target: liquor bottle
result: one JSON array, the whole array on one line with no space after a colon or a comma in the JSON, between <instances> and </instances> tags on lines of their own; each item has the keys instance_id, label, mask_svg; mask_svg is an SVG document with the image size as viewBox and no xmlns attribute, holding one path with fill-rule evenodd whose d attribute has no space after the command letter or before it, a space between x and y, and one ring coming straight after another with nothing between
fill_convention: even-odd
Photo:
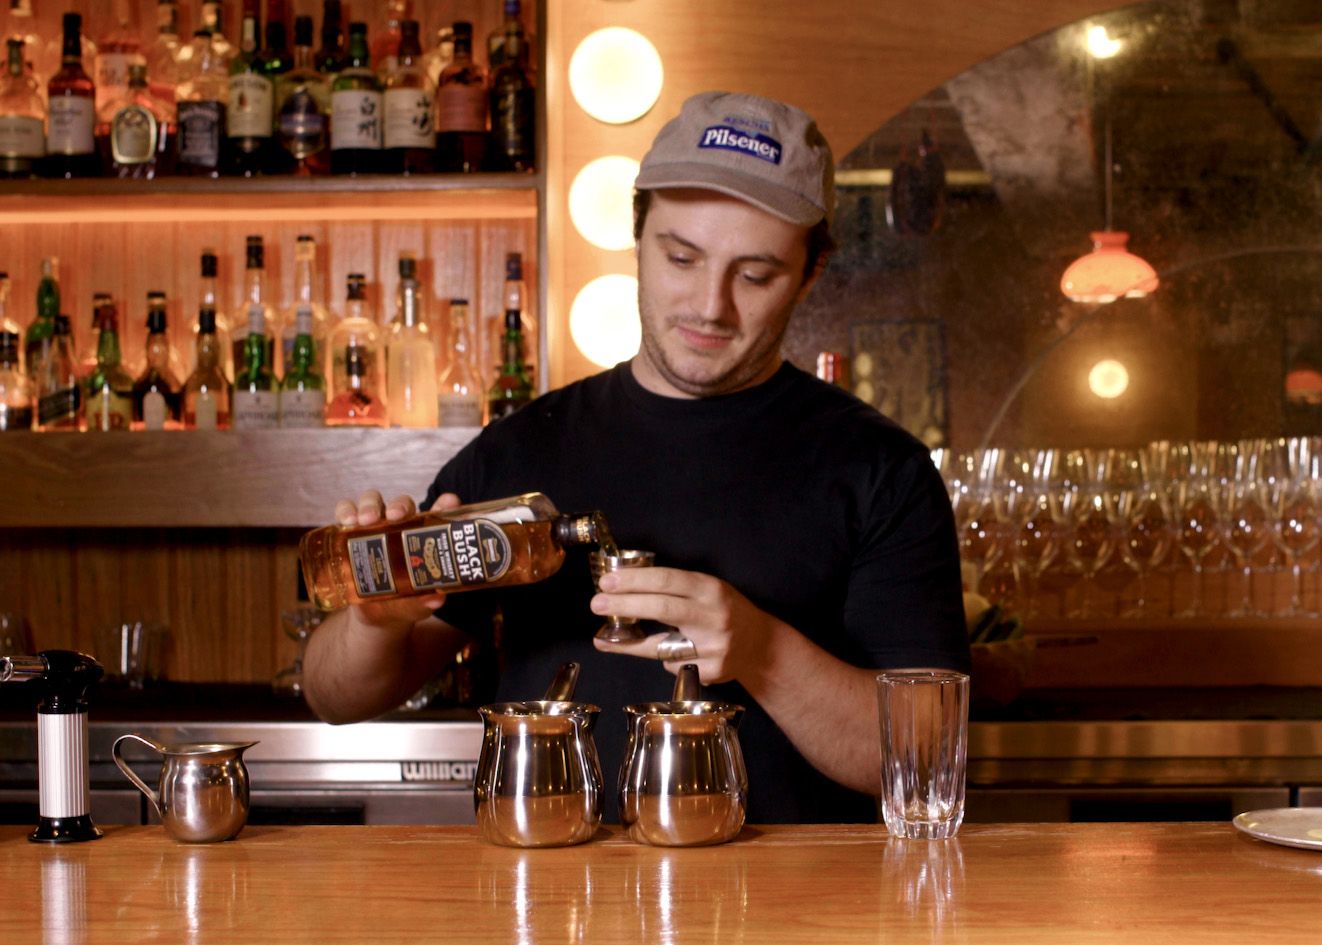
<instances>
[{"instance_id":1,"label":"liquor bottle","mask_svg":"<svg viewBox=\"0 0 1322 945\"><path fill-rule=\"evenodd\" d=\"M43 176L61 178L95 176L98 170L94 140L95 114L95 90L92 80L83 69L80 44L81 15L67 12L63 18L63 50L60 67L48 84L48 121L45 158L42 165Z\"/></svg>"},{"instance_id":2,"label":"liquor bottle","mask_svg":"<svg viewBox=\"0 0 1322 945\"><path fill-rule=\"evenodd\" d=\"M97 53L94 60L95 106L98 113L113 99L121 96L129 85L129 67L135 64L145 64L137 15L137 4L131 0L113 0L110 29L97 40Z\"/></svg>"},{"instance_id":3,"label":"liquor bottle","mask_svg":"<svg viewBox=\"0 0 1322 945\"><path fill-rule=\"evenodd\" d=\"M134 415L133 379L121 365L121 352L118 334L118 309L109 295L96 293L93 300L94 313L93 322L98 334L95 366L86 379L84 397L84 428L89 431L127 431L131 429Z\"/></svg>"},{"instance_id":4,"label":"liquor bottle","mask_svg":"<svg viewBox=\"0 0 1322 945\"><path fill-rule=\"evenodd\" d=\"M330 161L332 174L363 174L377 172L381 154L383 101L379 84L370 67L368 52L366 23L351 22L349 32L348 64L336 77L332 86L331 154Z\"/></svg>"},{"instance_id":5,"label":"liquor bottle","mask_svg":"<svg viewBox=\"0 0 1322 945\"><path fill-rule=\"evenodd\" d=\"M31 62L34 76L38 79L40 88L45 91L50 80L61 69L64 47L62 30L56 35L41 34L34 37L25 31L26 52ZM95 41L89 36L90 30L83 30L80 36L79 44L82 62L90 67L95 63L98 51ZM85 26L92 22L87 14L89 3L85 0L67 0L62 6L65 13L77 13Z\"/></svg>"},{"instance_id":6,"label":"liquor bottle","mask_svg":"<svg viewBox=\"0 0 1322 945\"><path fill-rule=\"evenodd\" d=\"M437 132L436 169L443 172L474 172L482 170L488 126L488 102L485 70L472 58L472 24L461 21L454 24L454 59L441 73L436 94L437 108L436 128Z\"/></svg>"},{"instance_id":7,"label":"liquor bottle","mask_svg":"<svg viewBox=\"0 0 1322 945\"><path fill-rule=\"evenodd\" d=\"M461 298L450 299L449 314L449 358L438 379L438 425L442 427L479 427L483 425L484 388L477 365L468 300Z\"/></svg>"},{"instance_id":8,"label":"liquor bottle","mask_svg":"<svg viewBox=\"0 0 1322 945\"><path fill-rule=\"evenodd\" d=\"M530 402L535 396L535 387L531 370L526 362L521 305L522 288L521 257L519 253L509 253L506 260L506 305L502 345L502 361L496 378L488 394L488 420L494 421L510 414Z\"/></svg>"},{"instance_id":9,"label":"liquor bottle","mask_svg":"<svg viewBox=\"0 0 1322 945\"><path fill-rule=\"evenodd\" d=\"M446 25L438 28L433 48L424 56L424 67L429 81L434 90L439 84L440 76L446 67L450 65L454 57L454 31L452 25Z\"/></svg>"},{"instance_id":10,"label":"liquor bottle","mask_svg":"<svg viewBox=\"0 0 1322 945\"><path fill-rule=\"evenodd\" d=\"M507 22L507 31L503 45L504 60L491 76L490 101L491 130L486 170L513 172L531 171L535 165L535 97L532 83L523 62L526 57L522 55L523 32L516 19Z\"/></svg>"},{"instance_id":11,"label":"liquor bottle","mask_svg":"<svg viewBox=\"0 0 1322 945\"><path fill-rule=\"evenodd\" d=\"M287 369L281 385L278 405L280 426L288 428L312 428L325 426L326 401L325 379L318 363L317 350L313 338L313 311L310 305L300 304L295 317L296 335L292 352L286 359Z\"/></svg>"},{"instance_id":12,"label":"liquor bottle","mask_svg":"<svg viewBox=\"0 0 1322 945\"><path fill-rule=\"evenodd\" d=\"M178 3L174 0L157 0L157 30L155 38L144 54L152 92L158 98L172 105L175 101L176 88L180 80L179 60L182 49L178 23Z\"/></svg>"},{"instance_id":13,"label":"liquor bottle","mask_svg":"<svg viewBox=\"0 0 1322 945\"><path fill-rule=\"evenodd\" d=\"M274 338L280 333L280 321L276 311L267 301L265 285L264 245L261 235L249 235L246 240L245 286L242 307L231 320L231 346L236 383L237 373L245 362L246 338L249 328L253 321L253 311L257 310L260 315L267 348L264 362L269 370L276 370Z\"/></svg>"},{"instance_id":14,"label":"liquor bottle","mask_svg":"<svg viewBox=\"0 0 1322 945\"><path fill-rule=\"evenodd\" d=\"M240 54L231 61L230 68L227 123L228 174L250 177L261 173L269 159L271 144L274 93L272 80L265 74L258 39L257 17L255 13L244 13Z\"/></svg>"},{"instance_id":15,"label":"liquor bottle","mask_svg":"<svg viewBox=\"0 0 1322 945\"><path fill-rule=\"evenodd\" d=\"M312 59L312 41L313 25L311 17L300 16L295 19L295 42L293 68L278 77L275 88L275 120L280 159L276 164L281 170L301 176L326 173L329 169L327 147L328 143L329 87L326 77L315 69Z\"/></svg>"},{"instance_id":16,"label":"liquor bottle","mask_svg":"<svg viewBox=\"0 0 1322 945\"><path fill-rule=\"evenodd\" d=\"M487 35L487 63L489 72L493 73L512 58L519 63L531 80L535 76L536 66L533 50L535 48L533 35L528 32L521 19L521 0L504 0L503 7L504 18L501 24ZM516 31L519 41L517 50L510 50L514 56L507 55L506 37L511 30Z\"/></svg>"},{"instance_id":17,"label":"liquor bottle","mask_svg":"<svg viewBox=\"0 0 1322 945\"><path fill-rule=\"evenodd\" d=\"M233 375L233 351L231 344L229 319L221 312L217 286L218 258L212 249L204 249L201 255L198 305L199 313L204 309L211 309L213 343L218 346L217 363L223 375L227 378ZM196 340L188 368L190 374L197 369L197 347ZM194 335L200 332L202 320L200 316L193 326Z\"/></svg>"},{"instance_id":18,"label":"liquor bottle","mask_svg":"<svg viewBox=\"0 0 1322 945\"><path fill-rule=\"evenodd\" d=\"M347 278L347 297L344 314L331 335L332 364L331 379L331 401L327 408L326 421L328 426L385 426L387 417L378 371L380 349L378 328L367 307L365 276L352 272Z\"/></svg>"},{"instance_id":19,"label":"liquor bottle","mask_svg":"<svg viewBox=\"0 0 1322 945\"><path fill-rule=\"evenodd\" d=\"M43 360L50 350L55 332L56 319L60 311L60 290L57 273L58 259L51 257L41 260L41 277L36 294L36 316L29 325L24 338L24 364L29 377L35 379L41 369Z\"/></svg>"},{"instance_id":20,"label":"liquor bottle","mask_svg":"<svg viewBox=\"0 0 1322 945\"><path fill-rule=\"evenodd\" d=\"M224 35L224 17L223 4L218 0L214 2L202 2L198 22L194 35L204 32L210 37L209 52L221 63L227 75L229 63L238 52ZM180 72L180 82L185 81L195 67L198 50L190 43L179 50L177 61Z\"/></svg>"},{"instance_id":21,"label":"liquor bottle","mask_svg":"<svg viewBox=\"0 0 1322 945\"><path fill-rule=\"evenodd\" d=\"M317 248L314 236L303 234L297 237L295 249L294 278L294 304L283 314L280 350L283 365L289 366L299 331L296 322L299 312L306 308L311 312L312 321L311 330L318 373L324 374L329 319L327 309L321 301L316 268Z\"/></svg>"},{"instance_id":22,"label":"liquor bottle","mask_svg":"<svg viewBox=\"0 0 1322 945\"><path fill-rule=\"evenodd\" d=\"M196 326L197 336L194 368L184 384L184 425L186 429L210 430L229 428L230 385L220 363L222 355L228 352L228 347L217 335L217 314L215 308L205 304L200 308Z\"/></svg>"},{"instance_id":23,"label":"liquor bottle","mask_svg":"<svg viewBox=\"0 0 1322 945\"><path fill-rule=\"evenodd\" d=\"M177 139L177 173L190 176L219 177L222 169L227 164L225 150L229 86L228 69L212 45L212 36L204 30L197 30L189 47L193 52L188 74L176 89Z\"/></svg>"},{"instance_id":24,"label":"liquor bottle","mask_svg":"<svg viewBox=\"0 0 1322 945\"><path fill-rule=\"evenodd\" d=\"M438 396L437 388L436 351L421 311L420 287L416 275L416 259L405 254L399 261L400 277L396 319L392 324L386 355L388 416L390 425L396 427L431 428L437 426Z\"/></svg>"},{"instance_id":25,"label":"liquor bottle","mask_svg":"<svg viewBox=\"0 0 1322 945\"><path fill-rule=\"evenodd\" d=\"M398 521L357 527L327 526L307 532L300 541L300 559L306 585L316 605L326 611L368 601L534 583L557 573L564 561L567 546L598 543L605 551L616 551L603 516L598 512L563 515L543 493L528 494L446 510L420 513Z\"/></svg>"},{"instance_id":26,"label":"liquor bottle","mask_svg":"<svg viewBox=\"0 0 1322 945\"><path fill-rule=\"evenodd\" d=\"M24 72L35 81L39 91L44 89L54 70L51 65L58 66L59 48L54 49L53 62L48 62L44 56L45 38L37 32L37 25L32 0L8 0L4 35L8 38L18 39L24 44Z\"/></svg>"},{"instance_id":27,"label":"liquor bottle","mask_svg":"<svg viewBox=\"0 0 1322 945\"><path fill-rule=\"evenodd\" d=\"M0 432L32 430L34 417L34 398L32 385L19 364L19 335L11 330L0 331Z\"/></svg>"},{"instance_id":28,"label":"liquor bottle","mask_svg":"<svg viewBox=\"0 0 1322 945\"><path fill-rule=\"evenodd\" d=\"M137 179L151 179L172 174L175 162L177 130L174 107L153 94L148 83L145 64L135 63L130 66L128 87L119 95L109 100L99 113L96 139L104 176Z\"/></svg>"},{"instance_id":29,"label":"liquor bottle","mask_svg":"<svg viewBox=\"0 0 1322 945\"><path fill-rule=\"evenodd\" d=\"M78 380L76 361L73 353L68 316L61 314L54 318L54 333L50 341L49 351L39 364L39 370L32 375L36 387L37 411L37 430L79 430L81 395L81 387Z\"/></svg>"},{"instance_id":30,"label":"liquor bottle","mask_svg":"<svg viewBox=\"0 0 1322 945\"><path fill-rule=\"evenodd\" d=\"M522 254L518 252L508 252L505 259L505 278L502 291L504 312L518 311L524 354L525 366L534 387L536 386L536 359L539 349L537 321L534 314L530 312L524 304L526 293L523 279ZM503 351L507 319L502 315L489 319L489 334L487 351Z\"/></svg>"},{"instance_id":31,"label":"liquor bottle","mask_svg":"<svg viewBox=\"0 0 1322 945\"><path fill-rule=\"evenodd\" d=\"M135 426L147 430L179 429L181 415L181 386L172 363L172 352L167 333L166 298L164 292L148 292L146 365L142 373L134 383L132 389Z\"/></svg>"},{"instance_id":32,"label":"liquor bottle","mask_svg":"<svg viewBox=\"0 0 1322 945\"><path fill-rule=\"evenodd\" d=\"M275 83L278 76L290 70L293 64L293 56L288 44L288 30L284 0L267 0L266 11L265 43L261 58L263 72Z\"/></svg>"},{"instance_id":33,"label":"liquor bottle","mask_svg":"<svg viewBox=\"0 0 1322 945\"><path fill-rule=\"evenodd\" d=\"M324 0L321 33L321 48L315 53L314 66L330 82L346 64L341 0Z\"/></svg>"},{"instance_id":34,"label":"liquor bottle","mask_svg":"<svg viewBox=\"0 0 1322 945\"><path fill-rule=\"evenodd\" d=\"M244 338L243 359L237 372L232 390L231 409L231 421L234 429L272 429L278 427L279 417L278 388L269 361L271 348L261 305L253 305L248 308L248 321Z\"/></svg>"},{"instance_id":35,"label":"liquor bottle","mask_svg":"<svg viewBox=\"0 0 1322 945\"><path fill-rule=\"evenodd\" d=\"M29 178L35 176L40 162L45 153L45 106L39 87L27 68L24 59L24 41L11 37L7 42L7 66L0 89L0 178Z\"/></svg>"},{"instance_id":36,"label":"liquor bottle","mask_svg":"<svg viewBox=\"0 0 1322 945\"><path fill-rule=\"evenodd\" d=\"M384 97L385 118L383 170L388 173L404 174L427 173L432 170L436 138L433 120L433 89L427 78L421 57L418 21L406 19L401 26L401 36L396 66L387 79Z\"/></svg>"},{"instance_id":37,"label":"liquor bottle","mask_svg":"<svg viewBox=\"0 0 1322 945\"><path fill-rule=\"evenodd\" d=\"M379 83L384 87L390 74L397 68L397 59L403 32L402 24L413 17L410 0L386 0L386 17L383 29L378 31L370 46L370 58L375 65Z\"/></svg>"},{"instance_id":38,"label":"liquor bottle","mask_svg":"<svg viewBox=\"0 0 1322 945\"><path fill-rule=\"evenodd\" d=\"M12 333L22 339L22 330L15 319L11 316L9 311L10 283L7 271L0 271L0 331ZM23 365L22 347L20 343L19 352L19 365Z\"/></svg>"}]
</instances>

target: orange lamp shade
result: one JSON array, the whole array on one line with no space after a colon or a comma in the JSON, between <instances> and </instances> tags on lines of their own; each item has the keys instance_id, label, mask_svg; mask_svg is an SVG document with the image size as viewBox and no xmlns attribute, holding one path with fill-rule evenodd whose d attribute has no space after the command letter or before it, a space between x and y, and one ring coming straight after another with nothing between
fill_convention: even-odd
<instances>
[{"instance_id":1,"label":"orange lamp shade","mask_svg":"<svg viewBox=\"0 0 1322 945\"><path fill-rule=\"evenodd\" d=\"M1061 279L1061 291L1073 301L1091 303L1110 303L1121 297L1132 298L1143 297L1156 289L1160 281L1152 266L1140 257L1127 251L1128 232L1107 230L1090 233L1094 247L1092 251L1076 260L1067 268Z\"/></svg>"}]
</instances>

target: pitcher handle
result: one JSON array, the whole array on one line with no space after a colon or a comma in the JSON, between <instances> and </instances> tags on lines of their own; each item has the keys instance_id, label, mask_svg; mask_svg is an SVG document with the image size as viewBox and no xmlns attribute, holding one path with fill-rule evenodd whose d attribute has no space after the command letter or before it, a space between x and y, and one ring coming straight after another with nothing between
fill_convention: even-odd
<instances>
[{"instance_id":1,"label":"pitcher handle","mask_svg":"<svg viewBox=\"0 0 1322 945\"><path fill-rule=\"evenodd\" d=\"M159 815L160 811L159 797L156 791L147 785L131 768L121 754L121 743L128 739L134 739L146 745L161 755L166 755L165 747L143 736L133 733L129 733L118 737L112 746L112 756L115 763L128 779L149 799Z\"/></svg>"}]
</instances>

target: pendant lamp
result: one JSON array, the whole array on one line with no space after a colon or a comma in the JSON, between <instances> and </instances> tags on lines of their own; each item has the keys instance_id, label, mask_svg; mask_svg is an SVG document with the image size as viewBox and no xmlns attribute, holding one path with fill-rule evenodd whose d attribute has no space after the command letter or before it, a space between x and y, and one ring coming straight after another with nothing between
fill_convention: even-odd
<instances>
[{"instance_id":1,"label":"pendant lamp","mask_svg":"<svg viewBox=\"0 0 1322 945\"><path fill-rule=\"evenodd\" d=\"M1128 233L1111 229L1112 205L1112 166L1111 123L1108 115L1105 126L1105 230L1091 232L1093 250L1070 264L1061 278L1061 290L1071 301L1102 304L1112 302L1121 297L1140 298L1156 290L1159 282L1155 269L1143 259L1127 250Z\"/></svg>"}]
</instances>

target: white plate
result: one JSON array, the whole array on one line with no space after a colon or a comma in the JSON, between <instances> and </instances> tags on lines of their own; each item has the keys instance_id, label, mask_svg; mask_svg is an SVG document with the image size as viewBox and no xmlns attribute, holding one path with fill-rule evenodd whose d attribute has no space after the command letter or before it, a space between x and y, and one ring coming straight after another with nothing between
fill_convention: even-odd
<instances>
[{"instance_id":1,"label":"white plate","mask_svg":"<svg viewBox=\"0 0 1322 945\"><path fill-rule=\"evenodd\" d=\"M1315 807L1269 809L1241 813L1232 820L1233 825L1242 832L1261 840L1299 848L1322 850L1322 808Z\"/></svg>"}]
</instances>

